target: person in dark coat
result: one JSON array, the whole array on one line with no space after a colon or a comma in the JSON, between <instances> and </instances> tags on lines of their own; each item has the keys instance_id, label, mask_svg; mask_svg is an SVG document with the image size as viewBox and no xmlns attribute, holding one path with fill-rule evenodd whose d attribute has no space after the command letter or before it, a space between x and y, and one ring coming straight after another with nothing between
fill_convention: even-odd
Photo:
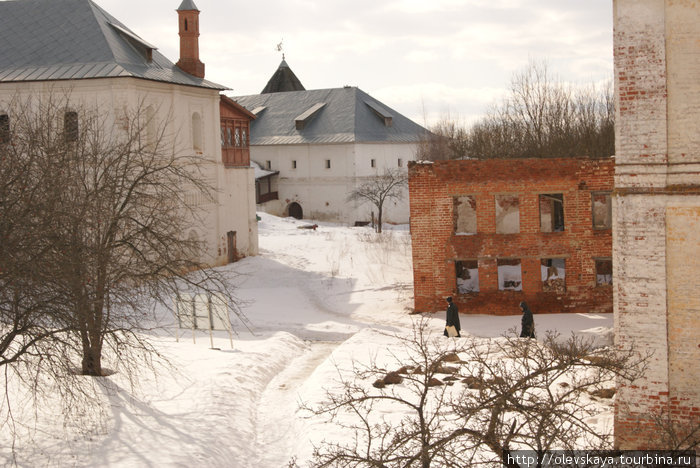
<instances>
[{"instance_id":1,"label":"person in dark coat","mask_svg":"<svg viewBox=\"0 0 700 468\"><path fill-rule=\"evenodd\" d=\"M521 337L535 338L534 327L534 320L533 315L527 304L524 301L519 304L520 308L523 313L521 322L522 328L520 336Z\"/></svg>"},{"instance_id":2,"label":"person in dark coat","mask_svg":"<svg viewBox=\"0 0 700 468\"><path fill-rule=\"evenodd\" d=\"M461 329L459 317L458 307L453 302L452 297L447 297L447 301L448 305L446 313L446 326L455 326L457 333L457 337L461 337L460 331ZM448 336L447 330L445 328L444 332L444 336Z\"/></svg>"}]
</instances>

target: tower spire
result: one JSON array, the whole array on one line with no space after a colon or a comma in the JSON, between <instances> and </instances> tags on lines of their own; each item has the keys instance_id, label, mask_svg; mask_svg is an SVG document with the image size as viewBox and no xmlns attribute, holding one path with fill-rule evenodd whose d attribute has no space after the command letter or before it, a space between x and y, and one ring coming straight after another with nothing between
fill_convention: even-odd
<instances>
[{"instance_id":1,"label":"tower spire","mask_svg":"<svg viewBox=\"0 0 700 468\"><path fill-rule=\"evenodd\" d=\"M176 65L184 71L199 78L204 78L205 68L204 64L200 61L199 56L198 38L199 36L199 11L193 0L183 0L177 11L179 19L180 53L180 57Z\"/></svg>"}]
</instances>

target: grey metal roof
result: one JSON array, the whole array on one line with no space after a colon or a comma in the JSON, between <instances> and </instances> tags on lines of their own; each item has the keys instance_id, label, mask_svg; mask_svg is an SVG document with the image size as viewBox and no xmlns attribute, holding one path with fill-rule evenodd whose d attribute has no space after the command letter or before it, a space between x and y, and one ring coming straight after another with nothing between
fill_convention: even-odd
<instances>
[{"instance_id":1,"label":"grey metal roof","mask_svg":"<svg viewBox=\"0 0 700 468\"><path fill-rule=\"evenodd\" d=\"M188 74L177 67L151 45L134 33L91 0L15 0L0 2L0 82L60 80L117 77L131 77L220 90L226 87Z\"/></svg>"},{"instance_id":2,"label":"grey metal roof","mask_svg":"<svg viewBox=\"0 0 700 468\"><path fill-rule=\"evenodd\" d=\"M270 79L261 93L264 94L271 93L295 91L303 91L305 88L283 58L283 59L278 68Z\"/></svg>"},{"instance_id":3,"label":"grey metal roof","mask_svg":"<svg viewBox=\"0 0 700 468\"><path fill-rule=\"evenodd\" d=\"M258 113L258 118L251 122L250 145L275 145L316 143L389 142L414 143L425 138L427 130L406 117L378 101L357 87L345 87L320 90L295 91L235 97L233 99L249 110L264 107L264 112ZM302 129L298 129L295 120L312 108L316 109L313 118L306 122ZM378 114L376 108L392 118L387 119ZM320 103L326 104L319 108Z\"/></svg>"},{"instance_id":4,"label":"grey metal roof","mask_svg":"<svg viewBox=\"0 0 700 468\"><path fill-rule=\"evenodd\" d=\"M177 11L188 11L192 10L199 11L195 4L193 0L183 0L181 4L178 8Z\"/></svg>"}]
</instances>

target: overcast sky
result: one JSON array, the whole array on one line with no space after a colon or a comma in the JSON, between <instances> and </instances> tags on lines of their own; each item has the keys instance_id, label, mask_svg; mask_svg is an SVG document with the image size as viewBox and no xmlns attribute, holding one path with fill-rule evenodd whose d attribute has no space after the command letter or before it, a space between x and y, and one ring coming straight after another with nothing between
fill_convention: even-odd
<instances>
[{"instance_id":1,"label":"overcast sky","mask_svg":"<svg viewBox=\"0 0 700 468\"><path fill-rule=\"evenodd\" d=\"M206 66L206 78L231 88L226 94L233 96L259 93L277 68L283 57L276 47L281 41L287 62L307 90L347 86L356 86L420 124L429 124L448 114L455 120L472 121L480 116L505 93L513 74L525 69L529 60L546 61L550 70L561 80L581 84L597 83L612 78L612 0L213 0L212 0L194 0L200 11L200 57ZM178 60L177 8L182 0L94 0L102 7L174 62Z\"/></svg>"}]
</instances>

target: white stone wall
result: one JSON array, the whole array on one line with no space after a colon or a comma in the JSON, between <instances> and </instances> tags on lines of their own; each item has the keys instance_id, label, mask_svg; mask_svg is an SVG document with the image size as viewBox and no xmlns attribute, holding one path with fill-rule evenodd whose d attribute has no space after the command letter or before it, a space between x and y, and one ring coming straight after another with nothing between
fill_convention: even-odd
<instances>
[{"instance_id":1,"label":"white stone wall","mask_svg":"<svg viewBox=\"0 0 700 468\"><path fill-rule=\"evenodd\" d=\"M304 218L353 224L357 221L369 221L373 210L376 214L376 208L370 204L347 201L347 196L363 179L382 173L385 168L396 169L401 161L403 171L407 171L407 161L415 159L415 145L411 144L329 144L307 145L251 146L251 159L266 169L269 160L271 170L279 171L277 190L280 200L267 202L258 208L279 216L287 216L289 204L295 202L302 206ZM409 211L407 189L403 198L400 202L389 201L385 207L384 222L401 223L408 223ZM326 168L326 160L330 160L330 168ZM375 167L370 163L375 159ZM296 169L292 162L296 160Z\"/></svg>"},{"instance_id":2,"label":"white stone wall","mask_svg":"<svg viewBox=\"0 0 700 468\"><path fill-rule=\"evenodd\" d=\"M700 34L700 1L694 0L680 2L671 0L614 0L614 37L616 104L616 163L613 240L615 333L617 345L624 348L634 345L639 351L652 353L644 378L633 383L621 382L616 403L616 442L622 448L663 448L664 433L653 421L655 414L670 415L681 433L684 426L700 423L700 394L697 383L700 379L700 309L695 281L687 279L700 277L700 267L694 259L700 257L700 140Z\"/></svg>"},{"instance_id":3,"label":"white stone wall","mask_svg":"<svg viewBox=\"0 0 700 468\"><path fill-rule=\"evenodd\" d=\"M0 83L0 102L7 101L18 95L33 96L65 95L78 107L106 109L106 113L113 114L126 109L152 108L158 125L167 124L166 139L176 152L183 154L197 154L207 162L208 179L215 190L216 201L212 203L202 200L201 209L202 216L194 230L198 239L207 241L207 263L218 265L226 263L227 255L221 248L221 240L229 230L247 233L238 238L238 250L244 255L257 255L257 226L255 222L254 187L254 177L251 170L244 170L234 175L225 170L221 161L219 101L218 90L183 86L125 77L102 79L50 82ZM201 116L201 144L199 149L194 149L194 131L192 125L192 115L196 112ZM198 194L193 192L191 196L199 200ZM183 233L186 237L192 233Z\"/></svg>"}]
</instances>

